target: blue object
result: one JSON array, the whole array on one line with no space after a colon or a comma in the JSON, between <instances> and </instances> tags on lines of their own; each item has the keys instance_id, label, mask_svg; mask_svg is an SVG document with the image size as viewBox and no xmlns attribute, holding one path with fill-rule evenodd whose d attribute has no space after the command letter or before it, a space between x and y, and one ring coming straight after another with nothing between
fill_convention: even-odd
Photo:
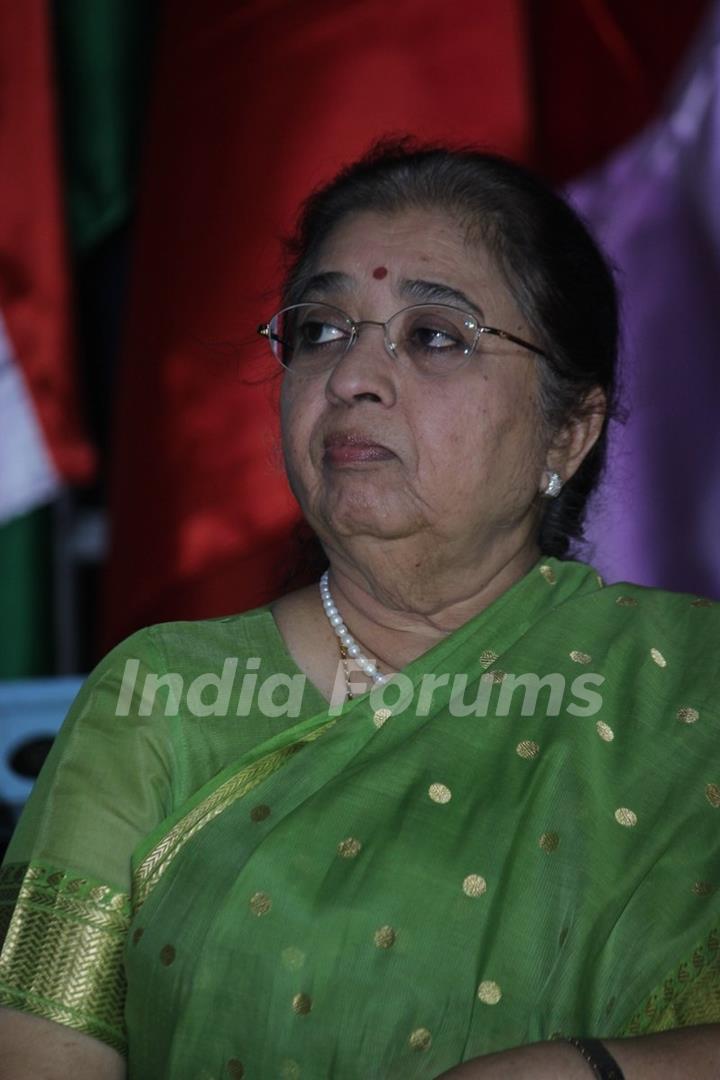
<instances>
[{"instance_id":1,"label":"blue object","mask_svg":"<svg viewBox=\"0 0 720 1080\"><path fill-rule=\"evenodd\" d=\"M0 802L16 816L32 790L34 778L21 776L12 769L10 763L15 754L26 744L42 738L52 739L56 735L71 704L84 681L84 675L44 679L0 681Z\"/></svg>"}]
</instances>

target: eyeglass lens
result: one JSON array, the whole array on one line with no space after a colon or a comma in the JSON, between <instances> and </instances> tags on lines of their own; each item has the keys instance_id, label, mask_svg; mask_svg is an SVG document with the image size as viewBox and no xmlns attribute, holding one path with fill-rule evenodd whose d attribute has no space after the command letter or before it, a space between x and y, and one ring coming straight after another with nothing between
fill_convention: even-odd
<instances>
[{"instance_id":1,"label":"eyeglass lens","mask_svg":"<svg viewBox=\"0 0 720 1080\"><path fill-rule=\"evenodd\" d=\"M447 305L422 305L408 308L397 313L386 324L386 341L396 356L410 360L421 374L436 375L458 368L472 352L477 340L479 323L473 316ZM307 303L284 309L275 316L269 325L271 346L279 362L297 374L312 375L330 369L345 353L353 341L353 322L343 312L329 305Z\"/></svg>"}]
</instances>

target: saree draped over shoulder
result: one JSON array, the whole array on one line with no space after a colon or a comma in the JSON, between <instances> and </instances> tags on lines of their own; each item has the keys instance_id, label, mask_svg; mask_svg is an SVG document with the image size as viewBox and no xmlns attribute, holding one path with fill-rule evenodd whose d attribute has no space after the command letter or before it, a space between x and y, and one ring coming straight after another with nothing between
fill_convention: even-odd
<instances>
[{"instance_id":1,"label":"saree draped over shoulder","mask_svg":"<svg viewBox=\"0 0 720 1080\"><path fill-rule=\"evenodd\" d=\"M455 1064L486 1053L563 1034L616 1037L720 1020L720 826L719 605L626 584L604 587L591 567L548 558L479 615L404 669L395 683L333 709L305 679L285 649L269 608L220 620L161 625L135 635L109 655L86 682L52 751L11 844L0 882L7 929L0 965L0 1003L46 1017L98 1037L127 1054L129 1077L204 1080L225 1078L433 1078Z\"/></svg>"}]
</instances>

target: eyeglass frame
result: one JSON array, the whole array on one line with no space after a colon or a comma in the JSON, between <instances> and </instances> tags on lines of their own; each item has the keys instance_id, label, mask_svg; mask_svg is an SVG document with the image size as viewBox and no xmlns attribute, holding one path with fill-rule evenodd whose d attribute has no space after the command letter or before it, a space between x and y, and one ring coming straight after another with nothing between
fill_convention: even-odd
<instances>
[{"instance_id":1,"label":"eyeglass frame","mask_svg":"<svg viewBox=\"0 0 720 1080\"><path fill-rule=\"evenodd\" d=\"M319 305L337 312L347 321L351 328L351 333L343 353L335 362L336 365L358 341L360 328L366 325L374 325L382 328L385 348L392 360L397 358L397 345L389 341L387 333L388 324L399 315L411 310L429 308L443 308L451 310L476 321L475 316L456 305L441 303L427 303L409 305L400 309L384 322L375 320L355 320L342 309L319 299L318 301L302 301L280 309L271 318L268 322L259 324L256 332L266 339L273 355L283 369L292 373L292 366L283 364L277 356L272 346L273 339L285 346L284 340L270 333L270 326L281 314L300 307ZM475 328L475 336L471 350L466 355L466 360L457 367L449 370L446 374L451 374L462 369L474 353L481 334L493 335L517 345L549 361L548 354L540 348L509 332L481 324Z\"/></svg>"}]
</instances>

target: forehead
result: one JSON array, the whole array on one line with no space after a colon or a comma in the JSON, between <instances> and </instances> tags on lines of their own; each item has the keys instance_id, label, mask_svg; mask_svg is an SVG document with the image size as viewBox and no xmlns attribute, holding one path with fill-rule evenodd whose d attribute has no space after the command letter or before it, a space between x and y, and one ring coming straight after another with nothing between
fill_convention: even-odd
<instances>
[{"instance_id":1,"label":"forehead","mask_svg":"<svg viewBox=\"0 0 720 1080\"><path fill-rule=\"evenodd\" d=\"M320 252L320 262L342 259L362 269L372 262L372 269L385 265L385 260L402 260L404 264L412 261L425 266L448 264L474 268L487 260L487 253L481 245L471 247L466 241L466 228L445 211L414 209L391 214L367 211L351 214L342 219L329 235Z\"/></svg>"},{"instance_id":2,"label":"forehead","mask_svg":"<svg viewBox=\"0 0 720 1080\"><path fill-rule=\"evenodd\" d=\"M486 313L491 309L508 315L511 309L515 321L518 314L503 276L485 245L479 240L468 241L466 226L446 211L414 209L392 214L365 212L349 215L336 226L322 247L312 269L317 274L337 272L349 276L352 289L363 290L378 286L392 289L400 279L417 279L438 282L461 291Z\"/></svg>"}]
</instances>

